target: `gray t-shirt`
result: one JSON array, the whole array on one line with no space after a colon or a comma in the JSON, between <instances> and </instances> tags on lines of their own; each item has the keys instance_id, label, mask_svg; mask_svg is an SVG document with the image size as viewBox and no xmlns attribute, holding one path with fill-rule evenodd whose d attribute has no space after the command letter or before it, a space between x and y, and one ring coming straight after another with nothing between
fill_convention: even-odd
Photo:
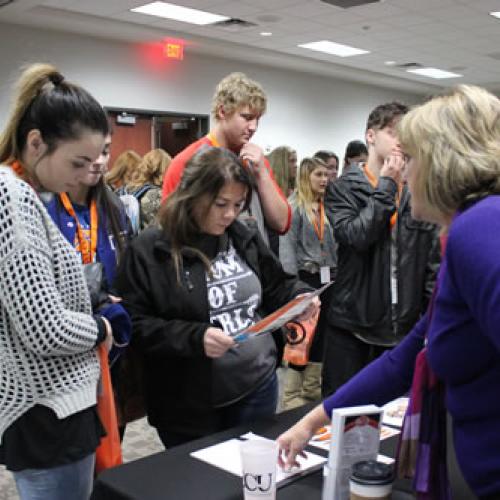
<instances>
[{"instance_id":1,"label":"gray t-shirt","mask_svg":"<svg viewBox=\"0 0 500 500\"><path fill-rule=\"evenodd\" d=\"M227 250L219 252L213 260L211 266L211 275L207 274L207 289L211 323L219 325L229 335L233 335L255 323L259 318L256 312L262 300L262 289L259 279L230 243ZM251 392L273 372L276 360L276 346L271 335L267 334L246 341L229 350L221 357L213 360L213 404L217 407L226 406L241 399Z\"/></svg>"}]
</instances>

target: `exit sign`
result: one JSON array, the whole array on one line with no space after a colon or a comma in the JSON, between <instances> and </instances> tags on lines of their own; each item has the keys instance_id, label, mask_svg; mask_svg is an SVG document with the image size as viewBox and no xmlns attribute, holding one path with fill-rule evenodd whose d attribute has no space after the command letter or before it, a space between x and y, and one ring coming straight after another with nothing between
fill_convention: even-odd
<instances>
[{"instance_id":1,"label":"exit sign","mask_svg":"<svg viewBox=\"0 0 500 500\"><path fill-rule=\"evenodd\" d=\"M184 50L184 40L179 40L167 39L164 43L164 54L167 59L183 60Z\"/></svg>"}]
</instances>

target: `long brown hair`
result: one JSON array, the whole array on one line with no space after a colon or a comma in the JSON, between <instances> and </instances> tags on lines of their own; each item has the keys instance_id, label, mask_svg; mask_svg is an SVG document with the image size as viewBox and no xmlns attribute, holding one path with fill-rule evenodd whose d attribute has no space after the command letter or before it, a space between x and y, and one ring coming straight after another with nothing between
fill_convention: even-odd
<instances>
[{"instance_id":1,"label":"long brown hair","mask_svg":"<svg viewBox=\"0 0 500 500\"><path fill-rule=\"evenodd\" d=\"M251 175L236 155L230 151L223 148L210 147L204 149L194 156L186 165L179 185L176 191L170 195L160 211L158 221L170 240L173 260L179 283L182 269L182 252L187 250L198 255L209 270L210 264L208 257L194 246L201 233L200 229L194 217L195 208L202 198L208 195L210 206L214 201L226 182L237 182L242 184L248 189L243 211L249 206L252 194L253 182Z\"/></svg>"}]
</instances>

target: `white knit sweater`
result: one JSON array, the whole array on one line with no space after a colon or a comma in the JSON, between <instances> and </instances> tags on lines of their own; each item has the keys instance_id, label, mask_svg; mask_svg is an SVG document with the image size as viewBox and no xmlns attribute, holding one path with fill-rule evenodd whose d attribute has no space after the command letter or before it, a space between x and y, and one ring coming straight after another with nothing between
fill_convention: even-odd
<instances>
[{"instance_id":1,"label":"white knit sweater","mask_svg":"<svg viewBox=\"0 0 500 500\"><path fill-rule=\"evenodd\" d=\"M35 191L27 184L17 178L9 167L0 167L0 443L4 432L14 421L37 403L51 408L61 419L96 404L96 389L99 376L99 364L94 347L98 333L97 325L91 314L91 306L79 256L54 224Z\"/></svg>"}]
</instances>

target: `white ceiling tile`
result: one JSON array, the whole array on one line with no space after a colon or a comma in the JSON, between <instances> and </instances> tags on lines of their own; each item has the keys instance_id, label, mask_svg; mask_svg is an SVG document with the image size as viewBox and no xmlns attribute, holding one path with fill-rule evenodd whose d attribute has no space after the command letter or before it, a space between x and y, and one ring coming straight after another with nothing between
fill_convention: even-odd
<instances>
[{"instance_id":1,"label":"white ceiling tile","mask_svg":"<svg viewBox=\"0 0 500 500\"><path fill-rule=\"evenodd\" d=\"M335 14L339 12L343 12L344 9L333 5L324 3L320 0L310 0L293 6L287 7L286 10L290 15L298 17L306 18L314 16L326 15L330 15Z\"/></svg>"},{"instance_id":2,"label":"white ceiling tile","mask_svg":"<svg viewBox=\"0 0 500 500\"><path fill-rule=\"evenodd\" d=\"M402 29L392 28L391 30L384 32L379 32L372 35L374 39L378 40L387 41L393 41L395 45L401 44L405 45L412 44L417 44L422 41L421 37L413 33L408 29Z\"/></svg>"},{"instance_id":3,"label":"white ceiling tile","mask_svg":"<svg viewBox=\"0 0 500 500\"><path fill-rule=\"evenodd\" d=\"M500 10L500 4L499 0L455 0L460 4L465 5L479 12L483 12L487 13L493 11Z\"/></svg>"},{"instance_id":4,"label":"white ceiling tile","mask_svg":"<svg viewBox=\"0 0 500 500\"><path fill-rule=\"evenodd\" d=\"M477 16L477 12L473 9L467 6L461 5L456 5L451 8L447 7L441 8L429 9L428 14L437 20L442 20L448 22L453 19L468 18L473 18Z\"/></svg>"},{"instance_id":5,"label":"white ceiling tile","mask_svg":"<svg viewBox=\"0 0 500 500\"><path fill-rule=\"evenodd\" d=\"M385 0L390 4L413 11L417 11L424 15L430 9L437 8L441 8L445 6L449 6L452 8L456 6L456 0Z\"/></svg>"},{"instance_id":6,"label":"white ceiling tile","mask_svg":"<svg viewBox=\"0 0 500 500\"><path fill-rule=\"evenodd\" d=\"M280 8L286 8L295 6L303 3L303 0L238 0L239 3L247 4L256 7L261 8L264 10L270 10Z\"/></svg>"},{"instance_id":7,"label":"white ceiling tile","mask_svg":"<svg viewBox=\"0 0 500 500\"><path fill-rule=\"evenodd\" d=\"M202 10L208 10L212 11L214 7L220 4L227 2L227 0L164 0L166 2L186 7ZM143 4L149 3L154 0L143 0Z\"/></svg>"},{"instance_id":8,"label":"white ceiling tile","mask_svg":"<svg viewBox=\"0 0 500 500\"><path fill-rule=\"evenodd\" d=\"M126 11L112 15L115 20L134 23L143 25L152 26L161 22L160 18L147 15L139 13L131 12L126 10ZM176 22L177 25L186 23L180 23Z\"/></svg>"},{"instance_id":9,"label":"white ceiling tile","mask_svg":"<svg viewBox=\"0 0 500 500\"><path fill-rule=\"evenodd\" d=\"M310 19L332 26L341 26L354 23L362 23L367 21L367 18L358 14L352 12L351 9L347 9L339 11L333 12L330 14L325 14L318 16L311 16Z\"/></svg>"},{"instance_id":10,"label":"white ceiling tile","mask_svg":"<svg viewBox=\"0 0 500 500\"><path fill-rule=\"evenodd\" d=\"M387 24L398 27L410 27L431 22L432 22L432 18L413 12L409 12L405 14L400 16L392 16L384 17L383 21Z\"/></svg>"},{"instance_id":11,"label":"white ceiling tile","mask_svg":"<svg viewBox=\"0 0 500 500\"><path fill-rule=\"evenodd\" d=\"M408 32L417 35L425 37L434 36L448 30L457 31L456 29L442 22L427 22L429 23L411 26L407 28Z\"/></svg>"},{"instance_id":12,"label":"white ceiling tile","mask_svg":"<svg viewBox=\"0 0 500 500\"><path fill-rule=\"evenodd\" d=\"M421 82L429 86L443 85L385 65L384 61L416 62L448 69L459 66L465 66L464 74L470 79L479 82L500 82L500 63L486 54L500 51L500 22L487 14L491 10L500 10L500 0L389 0L379 3L346 9L328 5L320 0L167 0L177 4L239 18L258 23L256 27L230 32L211 26L203 27L132 13L128 10L150 0L17 0L0 10L0 19L53 29L60 29L120 39L129 36L131 41L160 38L162 34L183 37L190 43L196 43L205 50L210 50L210 44L219 55L221 45L227 47L228 53L242 54L247 46L249 61L273 52L286 54L297 59L297 69L309 67L303 61L317 61L333 68L346 68L347 74L352 74L352 67L362 71L368 76L384 74L406 81ZM369 54L351 58L342 58L301 49L296 44L325 39L368 50ZM52 17L49 9L32 9L39 5L59 9ZM274 36L266 38L259 35L260 31L271 31ZM277 16L277 21L258 19L262 16ZM444 85L456 82L447 80Z\"/></svg>"},{"instance_id":13,"label":"white ceiling tile","mask_svg":"<svg viewBox=\"0 0 500 500\"><path fill-rule=\"evenodd\" d=\"M215 5L211 10L215 13L241 19L246 19L247 16L258 14L262 10L256 7L238 2L233 1Z\"/></svg>"},{"instance_id":14,"label":"white ceiling tile","mask_svg":"<svg viewBox=\"0 0 500 500\"><path fill-rule=\"evenodd\" d=\"M372 3L364 5L350 8L349 10L358 15L369 18L374 19L379 19L390 16L401 16L406 14L407 10L398 6L394 4L386 3Z\"/></svg>"}]
</instances>

